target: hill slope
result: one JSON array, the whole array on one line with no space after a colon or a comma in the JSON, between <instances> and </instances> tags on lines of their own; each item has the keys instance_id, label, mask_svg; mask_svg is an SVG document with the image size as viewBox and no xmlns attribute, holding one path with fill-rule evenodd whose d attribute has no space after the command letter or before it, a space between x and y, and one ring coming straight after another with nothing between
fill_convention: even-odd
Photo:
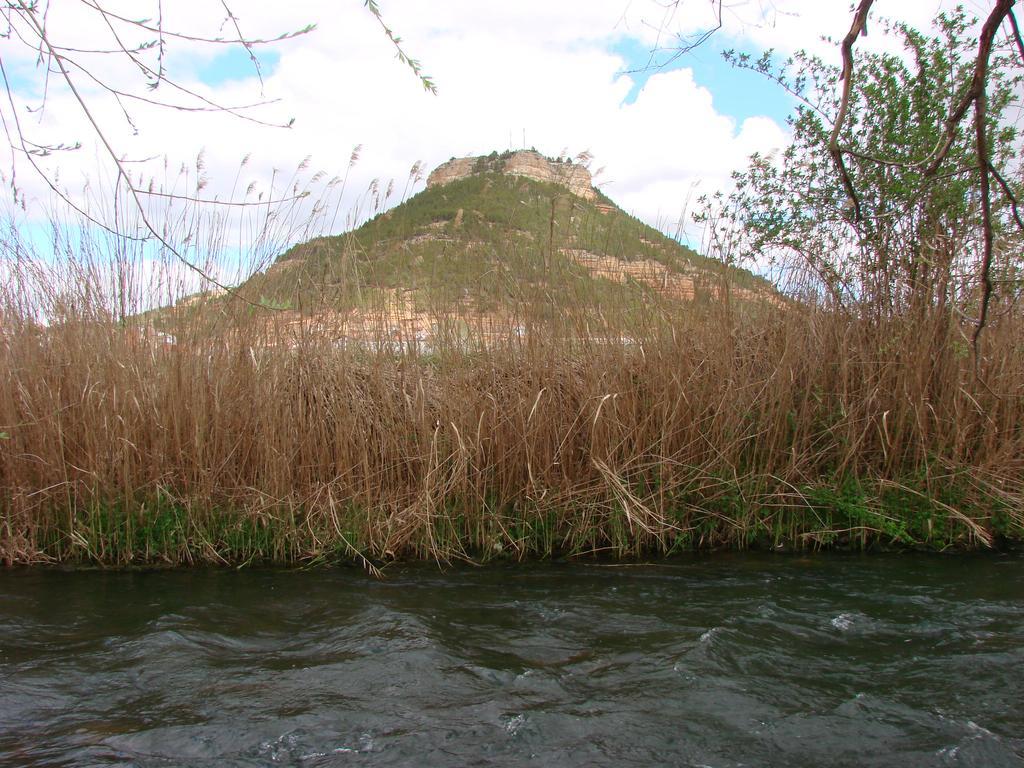
<instances>
[{"instance_id":1,"label":"hill slope","mask_svg":"<svg viewBox=\"0 0 1024 768\"><path fill-rule=\"evenodd\" d=\"M483 171L431 187L346 234L318 238L289 249L264 273L254 276L239 290L251 300L286 309L324 308L343 313L379 305L381 296L393 303L397 295L406 311L459 307L485 313L500 313L522 300L541 296L553 307L564 301L595 307L638 307L654 299L697 301L713 298L725 269L624 212L598 191L587 201L561 185L493 170L493 164L483 164ZM752 295L771 295L770 283L743 270L730 269L731 284Z\"/></svg>"}]
</instances>

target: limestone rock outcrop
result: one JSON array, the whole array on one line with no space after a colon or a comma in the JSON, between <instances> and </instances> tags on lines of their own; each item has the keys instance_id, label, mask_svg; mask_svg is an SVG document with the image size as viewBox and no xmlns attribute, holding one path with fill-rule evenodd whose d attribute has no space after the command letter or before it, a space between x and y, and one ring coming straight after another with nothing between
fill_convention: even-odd
<instances>
[{"instance_id":1,"label":"limestone rock outcrop","mask_svg":"<svg viewBox=\"0 0 1024 768\"><path fill-rule=\"evenodd\" d=\"M476 157L454 158L434 169L427 178L427 188L442 185L479 173L496 172L527 177L535 180L558 184L565 187L574 194L587 200L594 200L596 196L590 172L583 166L569 161L559 162L550 160L534 150L517 151Z\"/></svg>"}]
</instances>

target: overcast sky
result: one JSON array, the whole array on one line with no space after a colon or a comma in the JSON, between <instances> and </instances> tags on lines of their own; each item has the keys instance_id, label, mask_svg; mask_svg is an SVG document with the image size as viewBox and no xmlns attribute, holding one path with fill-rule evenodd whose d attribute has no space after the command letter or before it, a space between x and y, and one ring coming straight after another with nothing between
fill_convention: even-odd
<instances>
[{"instance_id":1,"label":"overcast sky","mask_svg":"<svg viewBox=\"0 0 1024 768\"><path fill-rule=\"evenodd\" d=\"M266 99L275 103L245 113L268 122L294 122L290 128L267 127L222 114L172 112L127 99L120 105L74 68L71 73L113 148L135 170L169 178L205 149L207 193L225 196L252 183L266 191L275 168L279 185L309 155L308 176L321 169L327 178L345 175L353 147L362 145L360 160L351 171L343 208L350 210L373 178L394 179L398 203L413 162L422 161L427 171L448 158L532 145L545 154L591 152L598 183L620 206L669 232L697 193L721 188L752 152L769 152L786 144L790 100L774 86L753 74L732 70L719 56L723 47L758 53L771 46L783 55L805 46L836 62L839 51L820 36L844 36L851 12L843 0L733 0L725 13L722 30L698 50L661 69L641 72L654 48L671 46L713 23L710 0L683 0L674 11L664 0L379 0L383 15L437 85L437 96L424 91L360 0L230 0L241 30L249 37L271 37L315 23L316 29L295 39L258 48L263 74L262 87L244 50L167 38L165 65L170 78L222 104L243 104ZM37 143L82 141L83 148L39 161L68 188L78 189L88 177L96 190L112 178L111 166L69 91L52 75L41 114L43 79L30 51L11 38L0 43L23 131ZM79 0L52 0L47 22L51 40L81 48L111 45L110 31ZM220 3L209 0L163 0L164 28L200 35L230 34ZM148 98L176 98L169 84L150 94L124 56L91 59L94 73ZM878 0L876 9L923 27L945 3L934 0ZM135 18L157 15L157 2L108 0L107 5ZM15 163L18 182L38 200L44 188L23 161ZM967 7L984 14L987 5L977 0ZM2 169L8 182L11 166L8 150ZM153 35L137 34L127 39L142 44Z\"/></svg>"}]
</instances>

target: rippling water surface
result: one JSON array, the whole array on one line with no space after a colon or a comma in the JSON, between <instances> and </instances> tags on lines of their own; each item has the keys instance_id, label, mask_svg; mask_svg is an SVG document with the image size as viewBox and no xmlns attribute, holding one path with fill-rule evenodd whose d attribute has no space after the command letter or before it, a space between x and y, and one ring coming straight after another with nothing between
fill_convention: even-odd
<instances>
[{"instance_id":1,"label":"rippling water surface","mask_svg":"<svg viewBox=\"0 0 1024 768\"><path fill-rule=\"evenodd\" d=\"M1008 766L1024 764L1024 560L1019 556L717 556L660 565L621 567L587 565L389 570L381 583L354 571L0 572L0 765L293 766L378 765Z\"/></svg>"}]
</instances>

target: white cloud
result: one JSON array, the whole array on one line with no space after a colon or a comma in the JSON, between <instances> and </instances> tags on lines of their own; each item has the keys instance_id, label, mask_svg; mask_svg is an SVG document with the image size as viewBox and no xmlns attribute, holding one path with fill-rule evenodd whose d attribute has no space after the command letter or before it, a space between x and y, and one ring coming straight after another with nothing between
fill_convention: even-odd
<instances>
[{"instance_id":1,"label":"white cloud","mask_svg":"<svg viewBox=\"0 0 1024 768\"><path fill-rule=\"evenodd\" d=\"M527 143L549 154L590 149L596 167L605 166L606 191L624 207L656 225L674 220L697 185L703 192L722 187L748 154L781 146L787 137L784 128L766 117L751 117L740 123L716 111L713 94L696 84L689 69L654 73L634 103L622 103L632 85L611 45L628 37L653 46L659 30L685 35L708 25L710 2L685 0L673 17L658 0L524 0L515 3L386 1L381 5L387 21L439 85L438 97L425 93L361 3L329 4L308 0L281 3L253 0L234 8L247 34L270 37L317 21L316 32L276 45L281 61L265 81L265 95L282 100L252 114L269 121L296 120L291 130L269 129L227 115L172 112L126 102L138 134L125 121L118 105L84 80L82 88L117 152L131 159L167 155L167 172L161 160L139 166L180 191L193 192L196 173L191 169L188 184L175 177L180 165L190 166L204 147L209 185L202 193L228 195L238 175L243 189L252 179L265 194L286 192L286 183L306 155L329 176L345 174L352 147L363 145L362 159L353 170L342 211L350 210L373 177L394 178L399 197L411 165L419 159L429 168L451 156L487 152ZM813 0L756 1L730 5L725 31L754 49L774 46L784 51L815 42L826 31L840 38L850 21L846 4ZM26 125L49 141L87 139L86 149L43 161L73 186L106 163L73 99L52 80L45 116ZM170 39L166 64L171 75L222 104L248 103L261 97L254 76L209 87L191 80L217 47ZM168 25L209 34L229 34L213 3L180 0L164 4ZM51 34L81 43L101 40L101 30L78 3L53 3ZM879 4L879 12L890 10L919 23L933 16L937 0ZM118 82L141 81L124 59L105 57L98 66ZM123 2L126 15L140 16L136 3ZM238 161L251 152L251 163L238 174ZM19 162L19 181L26 183L30 172Z\"/></svg>"}]
</instances>

